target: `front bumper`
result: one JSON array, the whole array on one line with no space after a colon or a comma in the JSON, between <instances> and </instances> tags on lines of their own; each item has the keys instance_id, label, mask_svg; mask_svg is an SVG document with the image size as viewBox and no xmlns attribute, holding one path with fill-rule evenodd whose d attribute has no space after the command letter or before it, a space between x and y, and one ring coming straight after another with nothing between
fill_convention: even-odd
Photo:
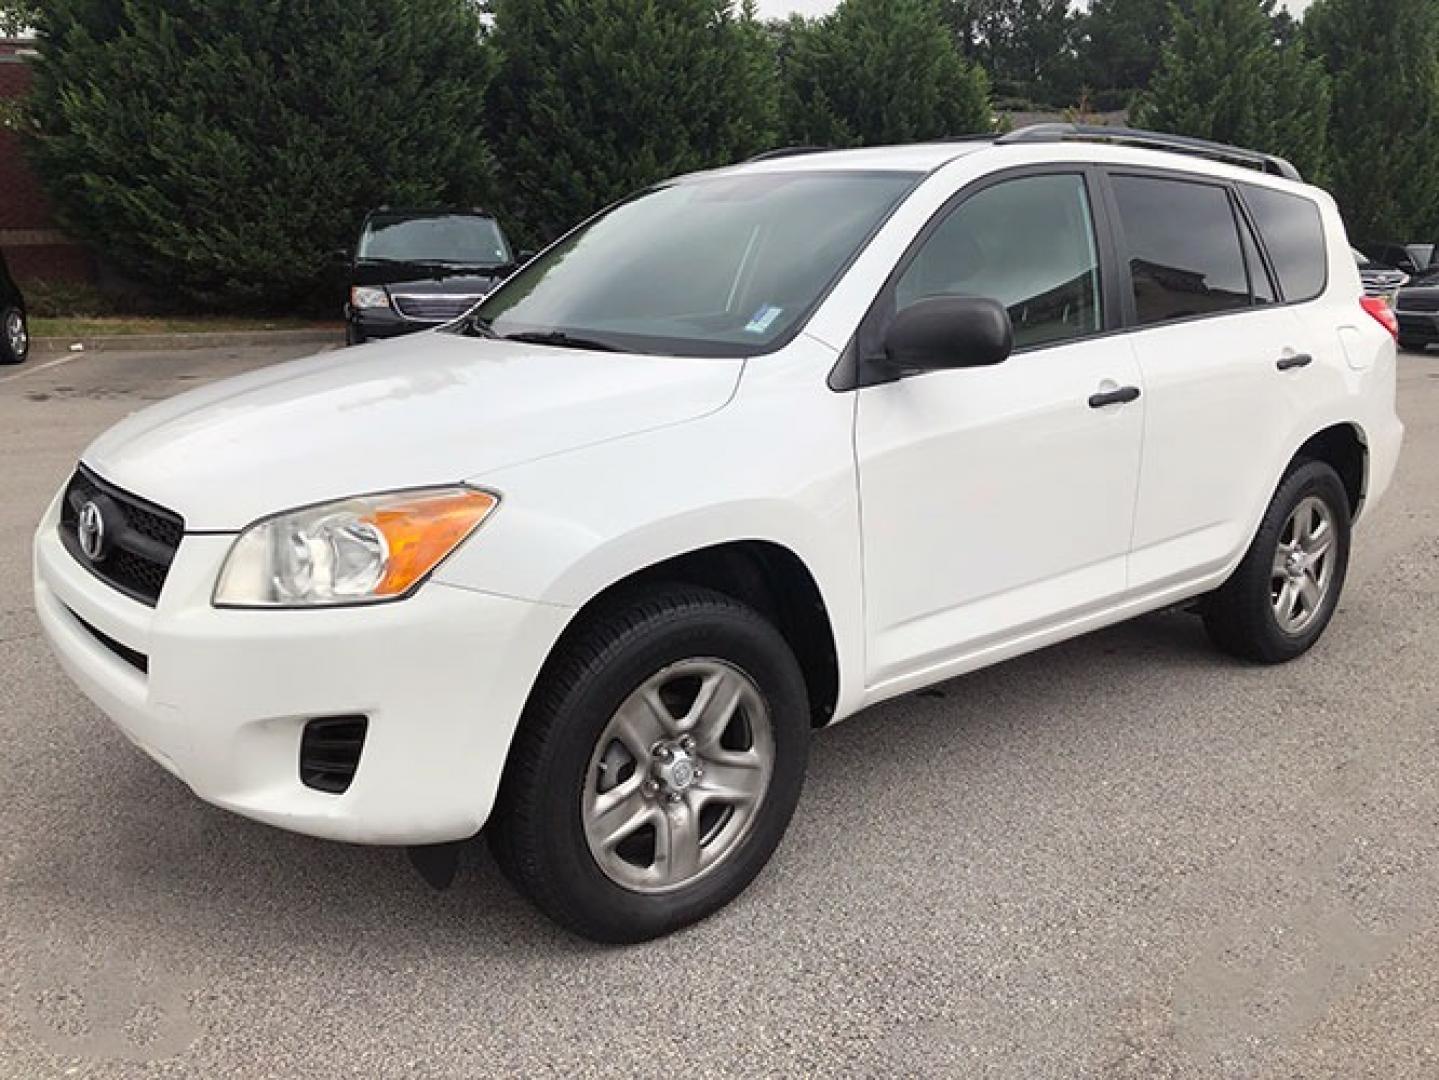
<instances>
[{"instance_id":1,"label":"front bumper","mask_svg":"<svg viewBox=\"0 0 1439 1080\"><path fill-rule=\"evenodd\" d=\"M474 836L490 814L513 732L536 674L571 613L568 609L530 603L431 582L407 601L370 607L305 611L221 611L210 606L211 591L233 537L191 534L183 539L156 609L118 594L76 562L57 537L58 499L37 532L34 554L35 605L42 626L63 669L128 738L209 803L291 831L355 843L405 845L439 843ZM303 727L310 719L345 715L368 716L368 732L354 780L346 792L335 796L305 786L300 780L299 751ZM92 631L148 659L143 673Z\"/></svg>"},{"instance_id":2,"label":"front bumper","mask_svg":"<svg viewBox=\"0 0 1439 1080\"><path fill-rule=\"evenodd\" d=\"M407 319L390 308L356 309L347 304L345 310L346 321L349 327L349 337L352 343L360 344L370 340L384 340L435 328L443 323Z\"/></svg>"}]
</instances>

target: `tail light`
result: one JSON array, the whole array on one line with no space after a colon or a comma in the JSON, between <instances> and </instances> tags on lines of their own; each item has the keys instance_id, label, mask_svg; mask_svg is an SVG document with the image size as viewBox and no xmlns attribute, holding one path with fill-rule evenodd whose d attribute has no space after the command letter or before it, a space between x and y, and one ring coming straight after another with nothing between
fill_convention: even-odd
<instances>
[{"instance_id":1,"label":"tail light","mask_svg":"<svg viewBox=\"0 0 1439 1080\"><path fill-rule=\"evenodd\" d=\"M1364 310L1379 323L1397 340L1399 336L1400 329L1397 317L1389 302L1382 297L1366 296L1361 297L1360 303Z\"/></svg>"}]
</instances>

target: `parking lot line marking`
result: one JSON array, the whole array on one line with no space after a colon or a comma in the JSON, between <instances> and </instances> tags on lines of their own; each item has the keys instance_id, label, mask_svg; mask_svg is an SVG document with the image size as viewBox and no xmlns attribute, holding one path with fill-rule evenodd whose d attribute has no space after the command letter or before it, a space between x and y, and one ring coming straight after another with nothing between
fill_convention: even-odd
<instances>
[{"instance_id":1,"label":"parking lot line marking","mask_svg":"<svg viewBox=\"0 0 1439 1080\"><path fill-rule=\"evenodd\" d=\"M16 373L0 377L0 385L52 369L82 358L88 355L85 351L60 357L34 367L30 367Z\"/></svg>"}]
</instances>

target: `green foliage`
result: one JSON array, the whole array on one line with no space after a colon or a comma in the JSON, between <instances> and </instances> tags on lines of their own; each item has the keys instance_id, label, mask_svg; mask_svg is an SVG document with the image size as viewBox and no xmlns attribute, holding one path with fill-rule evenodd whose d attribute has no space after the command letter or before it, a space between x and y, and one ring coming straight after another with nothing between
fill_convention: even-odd
<instances>
[{"instance_id":1,"label":"green foliage","mask_svg":"<svg viewBox=\"0 0 1439 1080\"><path fill-rule=\"evenodd\" d=\"M815 22L791 22L788 54L782 54L782 113L786 122L787 143L840 146L885 144L988 131L992 127L987 80L982 69L965 61L943 20L937 0L844 0L833 14Z\"/></svg>"},{"instance_id":2,"label":"green foliage","mask_svg":"<svg viewBox=\"0 0 1439 1080\"><path fill-rule=\"evenodd\" d=\"M491 72L477 11L462 0L166 0L45 0L31 111L36 128L32 153L66 227L124 273L192 306L312 307L327 276L328 253L352 240L363 213L379 204L474 204L490 193L492 164L483 139L482 98Z\"/></svg>"},{"instance_id":3,"label":"green foliage","mask_svg":"<svg viewBox=\"0 0 1439 1080\"><path fill-rule=\"evenodd\" d=\"M1439 5L1432 0L1316 0L1304 21L1304 34L1313 52L1323 60L1333 80L1333 107L1329 130L1333 157L1332 184L1354 239L1365 242L1427 242L1439 234Z\"/></svg>"},{"instance_id":4,"label":"green foliage","mask_svg":"<svg viewBox=\"0 0 1439 1080\"><path fill-rule=\"evenodd\" d=\"M33 0L0 0L0 36L12 36L17 35L36 25L39 17L39 4Z\"/></svg>"},{"instance_id":5,"label":"green foliage","mask_svg":"<svg viewBox=\"0 0 1439 1080\"><path fill-rule=\"evenodd\" d=\"M737 161L773 144L775 133L774 64L771 41L748 2L737 14L729 0L495 0L494 42L500 53L500 70L489 105L495 149L502 163L505 218L527 245L546 242L613 201L670 175Z\"/></svg>"},{"instance_id":6,"label":"green foliage","mask_svg":"<svg viewBox=\"0 0 1439 1080\"><path fill-rule=\"evenodd\" d=\"M1171 36L1173 15L1177 12L1183 15L1192 5L1192 0L1093 0L1083 21L1079 45L1087 84L1099 90L1138 90L1148 86L1164 46Z\"/></svg>"},{"instance_id":7,"label":"green foliage","mask_svg":"<svg viewBox=\"0 0 1439 1080\"><path fill-rule=\"evenodd\" d=\"M1172 38L1165 48L1149 90L1133 112L1136 125L1269 151L1290 158L1309 179L1322 179L1326 165L1326 131L1329 106L1329 82L1319 63L1306 55L1301 44L1279 45L1271 12L1273 0L1193 0L1188 14L1176 13Z\"/></svg>"},{"instance_id":8,"label":"green foliage","mask_svg":"<svg viewBox=\"0 0 1439 1080\"><path fill-rule=\"evenodd\" d=\"M971 40L968 54L987 71L997 93L1017 94L1039 102L1060 103L1072 100L1079 87L1079 63L1074 47L1076 34L1081 23L1068 0L970 0Z\"/></svg>"}]
</instances>

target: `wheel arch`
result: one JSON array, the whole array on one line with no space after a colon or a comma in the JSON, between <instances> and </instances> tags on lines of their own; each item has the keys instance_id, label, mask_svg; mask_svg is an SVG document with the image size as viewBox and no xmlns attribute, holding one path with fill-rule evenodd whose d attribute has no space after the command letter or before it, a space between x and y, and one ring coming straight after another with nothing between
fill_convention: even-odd
<instances>
[{"instance_id":1,"label":"wheel arch","mask_svg":"<svg viewBox=\"0 0 1439 1080\"><path fill-rule=\"evenodd\" d=\"M1304 461L1319 461L1330 465L1339 474L1348 496L1351 517L1357 520L1363 508L1368 489L1369 459L1369 444L1363 428L1356 423L1347 421L1330 425L1307 439L1294 454L1285 470L1286 474Z\"/></svg>"},{"instance_id":2,"label":"wheel arch","mask_svg":"<svg viewBox=\"0 0 1439 1080\"><path fill-rule=\"evenodd\" d=\"M772 622L788 643L800 665L808 691L812 726L820 728L832 720L839 700L840 682L839 652L832 617L817 580L805 561L788 546L761 538L723 542L677 554L633 570L605 585L582 604L550 651L550 659L559 654L569 640L582 631L596 613L624 601L625 595L646 586L660 584L685 584L711 589L749 605Z\"/></svg>"}]
</instances>

